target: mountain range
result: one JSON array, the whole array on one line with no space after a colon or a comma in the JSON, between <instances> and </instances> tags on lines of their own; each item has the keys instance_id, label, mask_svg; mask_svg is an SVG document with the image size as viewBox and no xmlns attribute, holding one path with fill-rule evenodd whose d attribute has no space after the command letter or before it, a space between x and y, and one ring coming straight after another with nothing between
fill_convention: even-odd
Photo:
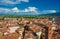
<instances>
[{"instance_id":1,"label":"mountain range","mask_svg":"<svg viewBox=\"0 0 60 39\"><path fill-rule=\"evenodd\" d=\"M40 14L37 16L60 16L60 12L56 12L58 13L54 13L44 14Z\"/></svg>"},{"instance_id":2,"label":"mountain range","mask_svg":"<svg viewBox=\"0 0 60 39\"><path fill-rule=\"evenodd\" d=\"M16 13L15 15L15 13L11 14L7 13L8 14L0 13L0 16L60 16L60 12L56 12L58 13L54 13L44 14L37 14L39 15L35 14L20 14Z\"/></svg>"}]
</instances>

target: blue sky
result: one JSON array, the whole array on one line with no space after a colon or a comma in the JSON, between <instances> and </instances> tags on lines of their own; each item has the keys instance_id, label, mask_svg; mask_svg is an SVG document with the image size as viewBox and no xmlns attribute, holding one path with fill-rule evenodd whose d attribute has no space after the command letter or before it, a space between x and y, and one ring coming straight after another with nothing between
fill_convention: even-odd
<instances>
[{"instance_id":1,"label":"blue sky","mask_svg":"<svg viewBox=\"0 0 60 39\"><path fill-rule=\"evenodd\" d=\"M60 0L0 0L0 13L13 13L11 12L16 13L23 13L21 12L25 13L29 13L29 15L31 11L31 14L44 14L53 13L60 12Z\"/></svg>"}]
</instances>

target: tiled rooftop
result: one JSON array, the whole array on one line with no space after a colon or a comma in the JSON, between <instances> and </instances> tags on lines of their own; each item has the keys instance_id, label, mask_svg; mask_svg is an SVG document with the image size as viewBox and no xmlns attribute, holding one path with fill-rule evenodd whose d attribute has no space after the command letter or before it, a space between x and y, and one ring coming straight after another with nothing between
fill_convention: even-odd
<instances>
[{"instance_id":1,"label":"tiled rooftop","mask_svg":"<svg viewBox=\"0 0 60 39\"><path fill-rule=\"evenodd\" d=\"M47 35L48 39L53 39L52 36L54 32L55 34L54 30L56 30L60 29L59 26L60 28L60 23L59 25L56 23L52 23L52 21L48 19L37 19L23 18L5 18L4 20L0 20L0 39L24 39L22 38L27 39L35 39L36 38L35 34L37 33L37 36L39 32L41 38L42 36L42 39L46 39L47 38L43 38L46 37ZM60 38L59 36L60 36L59 32L58 32L55 38L58 39ZM25 26L29 26L29 29L30 30L26 30L28 29L28 27L26 27L27 29L24 28ZM45 35L43 36L43 32ZM32 33L37 32L34 34ZM56 26L55 27L55 25L56 25ZM53 28L53 26L54 26L54 27ZM58 27L57 28L57 26L58 26ZM41 34L41 32L42 32L42 33ZM47 34L46 35L46 33L47 33Z\"/></svg>"}]
</instances>

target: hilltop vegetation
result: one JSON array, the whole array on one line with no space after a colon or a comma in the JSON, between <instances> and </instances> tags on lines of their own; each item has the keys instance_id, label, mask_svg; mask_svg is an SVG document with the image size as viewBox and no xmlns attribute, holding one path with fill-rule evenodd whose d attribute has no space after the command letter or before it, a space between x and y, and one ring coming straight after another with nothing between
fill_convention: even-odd
<instances>
[{"instance_id":1,"label":"hilltop vegetation","mask_svg":"<svg viewBox=\"0 0 60 39\"><path fill-rule=\"evenodd\" d=\"M39 18L43 18L41 19L48 18L49 19L51 17L55 17L60 18L60 16L0 16L0 20L4 20L4 18L37 18L35 19Z\"/></svg>"}]
</instances>

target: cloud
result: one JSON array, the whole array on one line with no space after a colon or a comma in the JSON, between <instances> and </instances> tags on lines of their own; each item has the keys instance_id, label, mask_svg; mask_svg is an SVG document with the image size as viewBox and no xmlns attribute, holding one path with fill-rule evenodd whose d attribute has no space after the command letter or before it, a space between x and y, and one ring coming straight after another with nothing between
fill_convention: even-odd
<instances>
[{"instance_id":1,"label":"cloud","mask_svg":"<svg viewBox=\"0 0 60 39\"><path fill-rule=\"evenodd\" d=\"M23 10L21 10L16 7L15 7L11 9L7 8L0 8L0 13L2 13L7 14L7 13L11 14L15 13L22 14L37 14L35 15L41 14L45 14L52 13L56 13L58 11L54 10L42 10L40 13L36 7L28 7Z\"/></svg>"},{"instance_id":2,"label":"cloud","mask_svg":"<svg viewBox=\"0 0 60 39\"><path fill-rule=\"evenodd\" d=\"M41 12L46 13L56 13L58 11L54 10L44 10Z\"/></svg>"},{"instance_id":3,"label":"cloud","mask_svg":"<svg viewBox=\"0 0 60 39\"><path fill-rule=\"evenodd\" d=\"M19 13L17 14L24 13L28 13L31 14L29 13L34 14L38 14L37 8L35 7L30 7L26 8L23 10L21 10L16 7L15 7L11 9L5 8L0 8L0 13Z\"/></svg>"},{"instance_id":4,"label":"cloud","mask_svg":"<svg viewBox=\"0 0 60 39\"><path fill-rule=\"evenodd\" d=\"M16 7L15 6L12 10L13 12L20 13L22 12L27 13L31 13L38 14L37 8L35 7L30 7L23 9L25 10L20 10Z\"/></svg>"},{"instance_id":5,"label":"cloud","mask_svg":"<svg viewBox=\"0 0 60 39\"><path fill-rule=\"evenodd\" d=\"M29 2L29 0L0 0L0 5L9 5L10 4L11 5L18 4L22 2Z\"/></svg>"},{"instance_id":6,"label":"cloud","mask_svg":"<svg viewBox=\"0 0 60 39\"><path fill-rule=\"evenodd\" d=\"M11 11L10 9L4 8L0 8L0 13L7 13Z\"/></svg>"},{"instance_id":7,"label":"cloud","mask_svg":"<svg viewBox=\"0 0 60 39\"><path fill-rule=\"evenodd\" d=\"M35 7L29 7L24 10L22 11L25 12L37 12L37 8Z\"/></svg>"},{"instance_id":8,"label":"cloud","mask_svg":"<svg viewBox=\"0 0 60 39\"><path fill-rule=\"evenodd\" d=\"M14 12L18 12L17 13L21 11L16 7L12 8L14 9L10 9Z\"/></svg>"}]
</instances>

